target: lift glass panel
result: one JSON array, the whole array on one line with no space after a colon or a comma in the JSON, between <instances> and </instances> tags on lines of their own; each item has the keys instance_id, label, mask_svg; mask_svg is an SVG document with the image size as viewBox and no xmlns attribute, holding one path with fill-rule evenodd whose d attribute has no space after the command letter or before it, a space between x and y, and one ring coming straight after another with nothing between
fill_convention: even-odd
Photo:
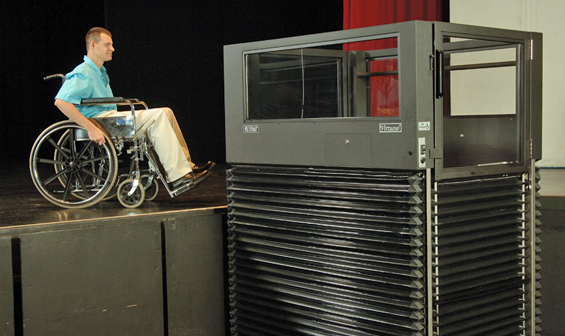
<instances>
[{"instance_id":1,"label":"lift glass panel","mask_svg":"<svg viewBox=\"0 0 565 336\"><path fill-rule=\"evenodd\" d=\"M250 53L245 56L246 70L246 95L247 119L292 119L315 118L364 117L399 117L399 77L398 70L397 37L388 37L359 42L334 44L321 46L254 53Z\"/></svg>"}]
</instances>

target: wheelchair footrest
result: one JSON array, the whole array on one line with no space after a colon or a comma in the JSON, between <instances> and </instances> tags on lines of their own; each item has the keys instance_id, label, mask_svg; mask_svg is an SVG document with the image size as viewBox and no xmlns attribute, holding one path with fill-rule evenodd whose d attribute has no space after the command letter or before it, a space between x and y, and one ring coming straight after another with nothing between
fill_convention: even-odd
<instances>
[{"instance_id":1,"label":"wheelchair footrest","mask_svg":"<svg viewBox=\"0 0 565 336\"><path fill-rule=\"evenodd\" d=\"M171 193L171 195L172 197L177 196L189 190L193 189L196 185L194 182L190 182L182 185L176 189L174 189Z\"/></svg>"},{"instance_id":2,"label":"wheelchair footrest","mask_svg":"<svg viewBox=\"0 0 565 336\"><path fill-rule=\"evenodd\" d=\"M187 191L192 189L205 180L214 172L209 171L205 174L204 174L195 180L188 183L182 185L170 192L171 196L172 197L177 196Z\"/></svg>"}]
</instances>

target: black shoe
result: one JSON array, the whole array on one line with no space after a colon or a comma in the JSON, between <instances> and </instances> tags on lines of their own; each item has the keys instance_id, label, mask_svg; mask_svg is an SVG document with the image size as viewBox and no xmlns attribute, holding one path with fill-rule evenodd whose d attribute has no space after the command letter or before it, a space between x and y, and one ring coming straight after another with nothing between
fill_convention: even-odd
<instances>
[{"instance_id":1,"label":"black shoe","mask_svg":"<svg viewBox=\"0 0 565 336\"><path fill-rule=\"evenodd\" d=\"M196 181L207 173L207 171L203 171L196 173L193 171L180 178L173 182L172 181L173 188L176 188L182 185L192 182L196 182Z\"/></svg>"},{"instance_id":2,"label":"black shoe","mask_svg":"<svg viewBox=\"0 0 565 336\"><path fill-rule=\"evenodd\" d=\"M209 161L207 163L201 166L195 165L193 166L192 171L194 173L199 173L207 170L210 171L216 166L215 162Z\"/></svg>"}]
</instances>

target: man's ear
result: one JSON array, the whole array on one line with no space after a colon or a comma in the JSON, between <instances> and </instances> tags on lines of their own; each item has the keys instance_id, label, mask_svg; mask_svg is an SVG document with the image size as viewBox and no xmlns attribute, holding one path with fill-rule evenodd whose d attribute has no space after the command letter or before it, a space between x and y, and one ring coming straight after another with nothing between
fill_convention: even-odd
<instances>
[{"instance_id":1,"label":"man's ear","mask_svg":"<svg viewBox=\"0 0 565 336\"><path fill-rule=\"evenodd\" d=\"M89 44L89 50L93 50L95 46L95 44L96 44L94 40L91 40Z\"/></svg>"}]
</instances>

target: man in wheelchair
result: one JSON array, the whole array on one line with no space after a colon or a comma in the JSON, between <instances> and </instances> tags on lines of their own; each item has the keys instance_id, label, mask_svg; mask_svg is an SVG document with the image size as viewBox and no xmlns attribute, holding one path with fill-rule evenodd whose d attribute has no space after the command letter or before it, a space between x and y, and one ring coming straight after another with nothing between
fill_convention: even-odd
<instances>
[{"instance_id":1,"label":"man in wheelchair","mask_svg":"<svg viewBox=\"0 0 565 336\"><path fill-rule=\"evenodd\" d=\"M114 50L111 32L103 28L96 27L89 30L86 36L87 54L84 58L84 62L77 66L74 70L67 74L64 83L55 98L55 104L63 114L73 121L86 129L90 140L101 145L106 142L104 132L87 118L100 117L124 116L131 115L131 112L119 112L116 105L80 105L82 99L113 97L104 63L111 60ZM213 168L214 163L210 162L202 166L198 166L191 162L190 153L174 114L170 108L155 108L135 111L136 137L145 135L152 143L164 170L167 181L175 188L193 182Z\"/></svg>"}]
</instances>

